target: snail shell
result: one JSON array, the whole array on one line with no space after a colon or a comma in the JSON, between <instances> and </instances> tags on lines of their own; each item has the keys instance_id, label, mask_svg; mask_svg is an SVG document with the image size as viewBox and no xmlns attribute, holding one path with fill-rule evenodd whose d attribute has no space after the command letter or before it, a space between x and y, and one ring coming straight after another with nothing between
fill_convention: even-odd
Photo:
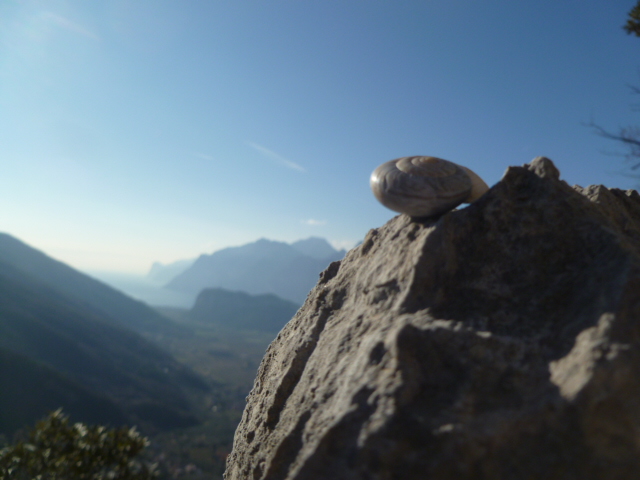
<instances>
[{"instance_id":1,"label":"snail shell","mask_svg":"<svg viewBox=\"0 0 640 480\"><path fill-rule=\"evenodd\" d=\"M444 213L463 203L471 203L484 194L489 188L479 176L467 168L439 158L426 156L415 156L396 159L384 163L374 170L370 179L370 186L377 199L389 209L415 217L424 217Z\"/></svg>"}]
</instances>

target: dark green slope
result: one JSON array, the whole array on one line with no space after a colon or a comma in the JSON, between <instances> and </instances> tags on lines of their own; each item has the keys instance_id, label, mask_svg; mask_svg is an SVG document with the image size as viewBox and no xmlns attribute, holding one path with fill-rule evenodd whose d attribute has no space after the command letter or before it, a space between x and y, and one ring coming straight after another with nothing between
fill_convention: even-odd
<instances>
[{"instance_id":1,"label":"dark green slope","mask_svg":"<svg viewBox=\"0 0 640 480\"><path fill-rule=\"evenodd\" d=\"M231 329L242 330L256 330L266 332L278 332L291 319L298 309L298 305L273 294L252 295L242 292L235 292L217 288L204 289L199 295L193 307L188 314L190 318L197 321L217 324Z\"/></svg>"},{"instance_id":2,"label":"dark green slope","mask_svg":"<svg viewBox=\"0 0 640 480\"><path fill-rule=\"evenodd\" d=\"M208 390L204 381L180 364L170 355L135 332L113 324L113 320L81 303L67 297L9 265L0 262L0 347L25 356L47 365L100 396L104 396L117 404L125 413L130 422L149 427L166 428L191 424L196 421L189 399Z\"/></svg>"},{"instance_id":3,"label":"dark green slope","mask_svg":"<svg viewBox=\"0 0 640 480\"><path fill-rule=\"evenodd\" d=\"M127 416L113 401L98 395L47 366L10 351L0 349L0 432L9 435L26 425L31 425L34 421L61 407L75 421L119 426L127 423Z\"/></svg>"},{"instance_id":4,"label":"dark green slope","mask_svg":"<svg viewBox=\"0 0 640 480\"><path fill-rule=\"evenodd\" d=\"M120 323L139 332L158 334L165 333L173 335L182 333L181 328L170 321L145 304L135 300L108 286L62 263L51 258L8 234L0 233L0 260L37 279L70 298L85 304L86 307L102 313L104 318L114 323Z\"/></svg>"}]
</instances>

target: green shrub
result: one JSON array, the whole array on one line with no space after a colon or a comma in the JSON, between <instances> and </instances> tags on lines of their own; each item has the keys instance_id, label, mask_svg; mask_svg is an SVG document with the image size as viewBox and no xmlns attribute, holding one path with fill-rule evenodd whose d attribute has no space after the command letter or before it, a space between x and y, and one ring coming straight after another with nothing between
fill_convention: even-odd
<instances>
[{"instance_id":1,"label":"green shrub","mask_svg":"<svg viewBox=\"0 0 640 480\"><path fill-rule=\"evenodd\" d=\"M70 424L68 417L63 414L61 410L57 410L41 421L28 433L28 440L18 442L0 450L0 480L144 480L156 478L155 467L136 458L148 444L147 439L143 437L133 428L122 428L112 429L102 426L90 426L80 423Z\"/></svg>"}]
</instances>

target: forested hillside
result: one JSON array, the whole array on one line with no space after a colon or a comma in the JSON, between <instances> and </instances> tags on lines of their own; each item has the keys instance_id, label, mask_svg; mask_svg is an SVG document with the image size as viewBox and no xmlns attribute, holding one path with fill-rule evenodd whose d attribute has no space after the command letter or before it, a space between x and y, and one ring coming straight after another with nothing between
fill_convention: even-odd
<instances>
[{"instance_id":1,"label":"forested hillside","mask_svg":"<svg viewBox=\"0 0 640 480\"><path fill-rule=\"evenodd\" d=\"M126 418L129 423L158 428L192 425L198 422L192 399L205 393L209 387L202 379L158 346L84 303L71 299L10 265L0 262L0 348L21 357L11 357L13 362L4 364L6 378L15 378L10 388L0 389L0 403L13 402L17 391L24 390L24 408L29 409L29 398L43 395L47 389L32 389L38 384L30 380L34 375L19 376L12 368L34 372L36 364L25 362L25 358L46 366L39 374L52 378L53 374L68 380L59 384L59 388L64 390L66 385L77 385L104 404L115 404L124 415L105 414L104 418Z\"/></svg>"}]
</instances>

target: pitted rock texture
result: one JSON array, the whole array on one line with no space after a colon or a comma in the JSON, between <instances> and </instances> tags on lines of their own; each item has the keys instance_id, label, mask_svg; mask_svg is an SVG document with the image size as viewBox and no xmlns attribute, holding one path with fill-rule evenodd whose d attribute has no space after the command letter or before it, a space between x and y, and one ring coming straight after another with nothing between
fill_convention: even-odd
<instances>
[{"instance_id":1,"label":"pitted rock texture","mask_svg":"<svg viewBox=\"0 0 640 480\"><path fill-rule=\"evenodd\" d=\"M401 214L368 234L362 244L328 267L302 307L266 351L237 432L225 475L226 480L361 479L366 480L409 479L640 479L640 195L602 187L568 187L551 161L541 156L525 167L510 167L500 182L472 206L431 219L415 220Z\"/></svg>"}]
</instances>

